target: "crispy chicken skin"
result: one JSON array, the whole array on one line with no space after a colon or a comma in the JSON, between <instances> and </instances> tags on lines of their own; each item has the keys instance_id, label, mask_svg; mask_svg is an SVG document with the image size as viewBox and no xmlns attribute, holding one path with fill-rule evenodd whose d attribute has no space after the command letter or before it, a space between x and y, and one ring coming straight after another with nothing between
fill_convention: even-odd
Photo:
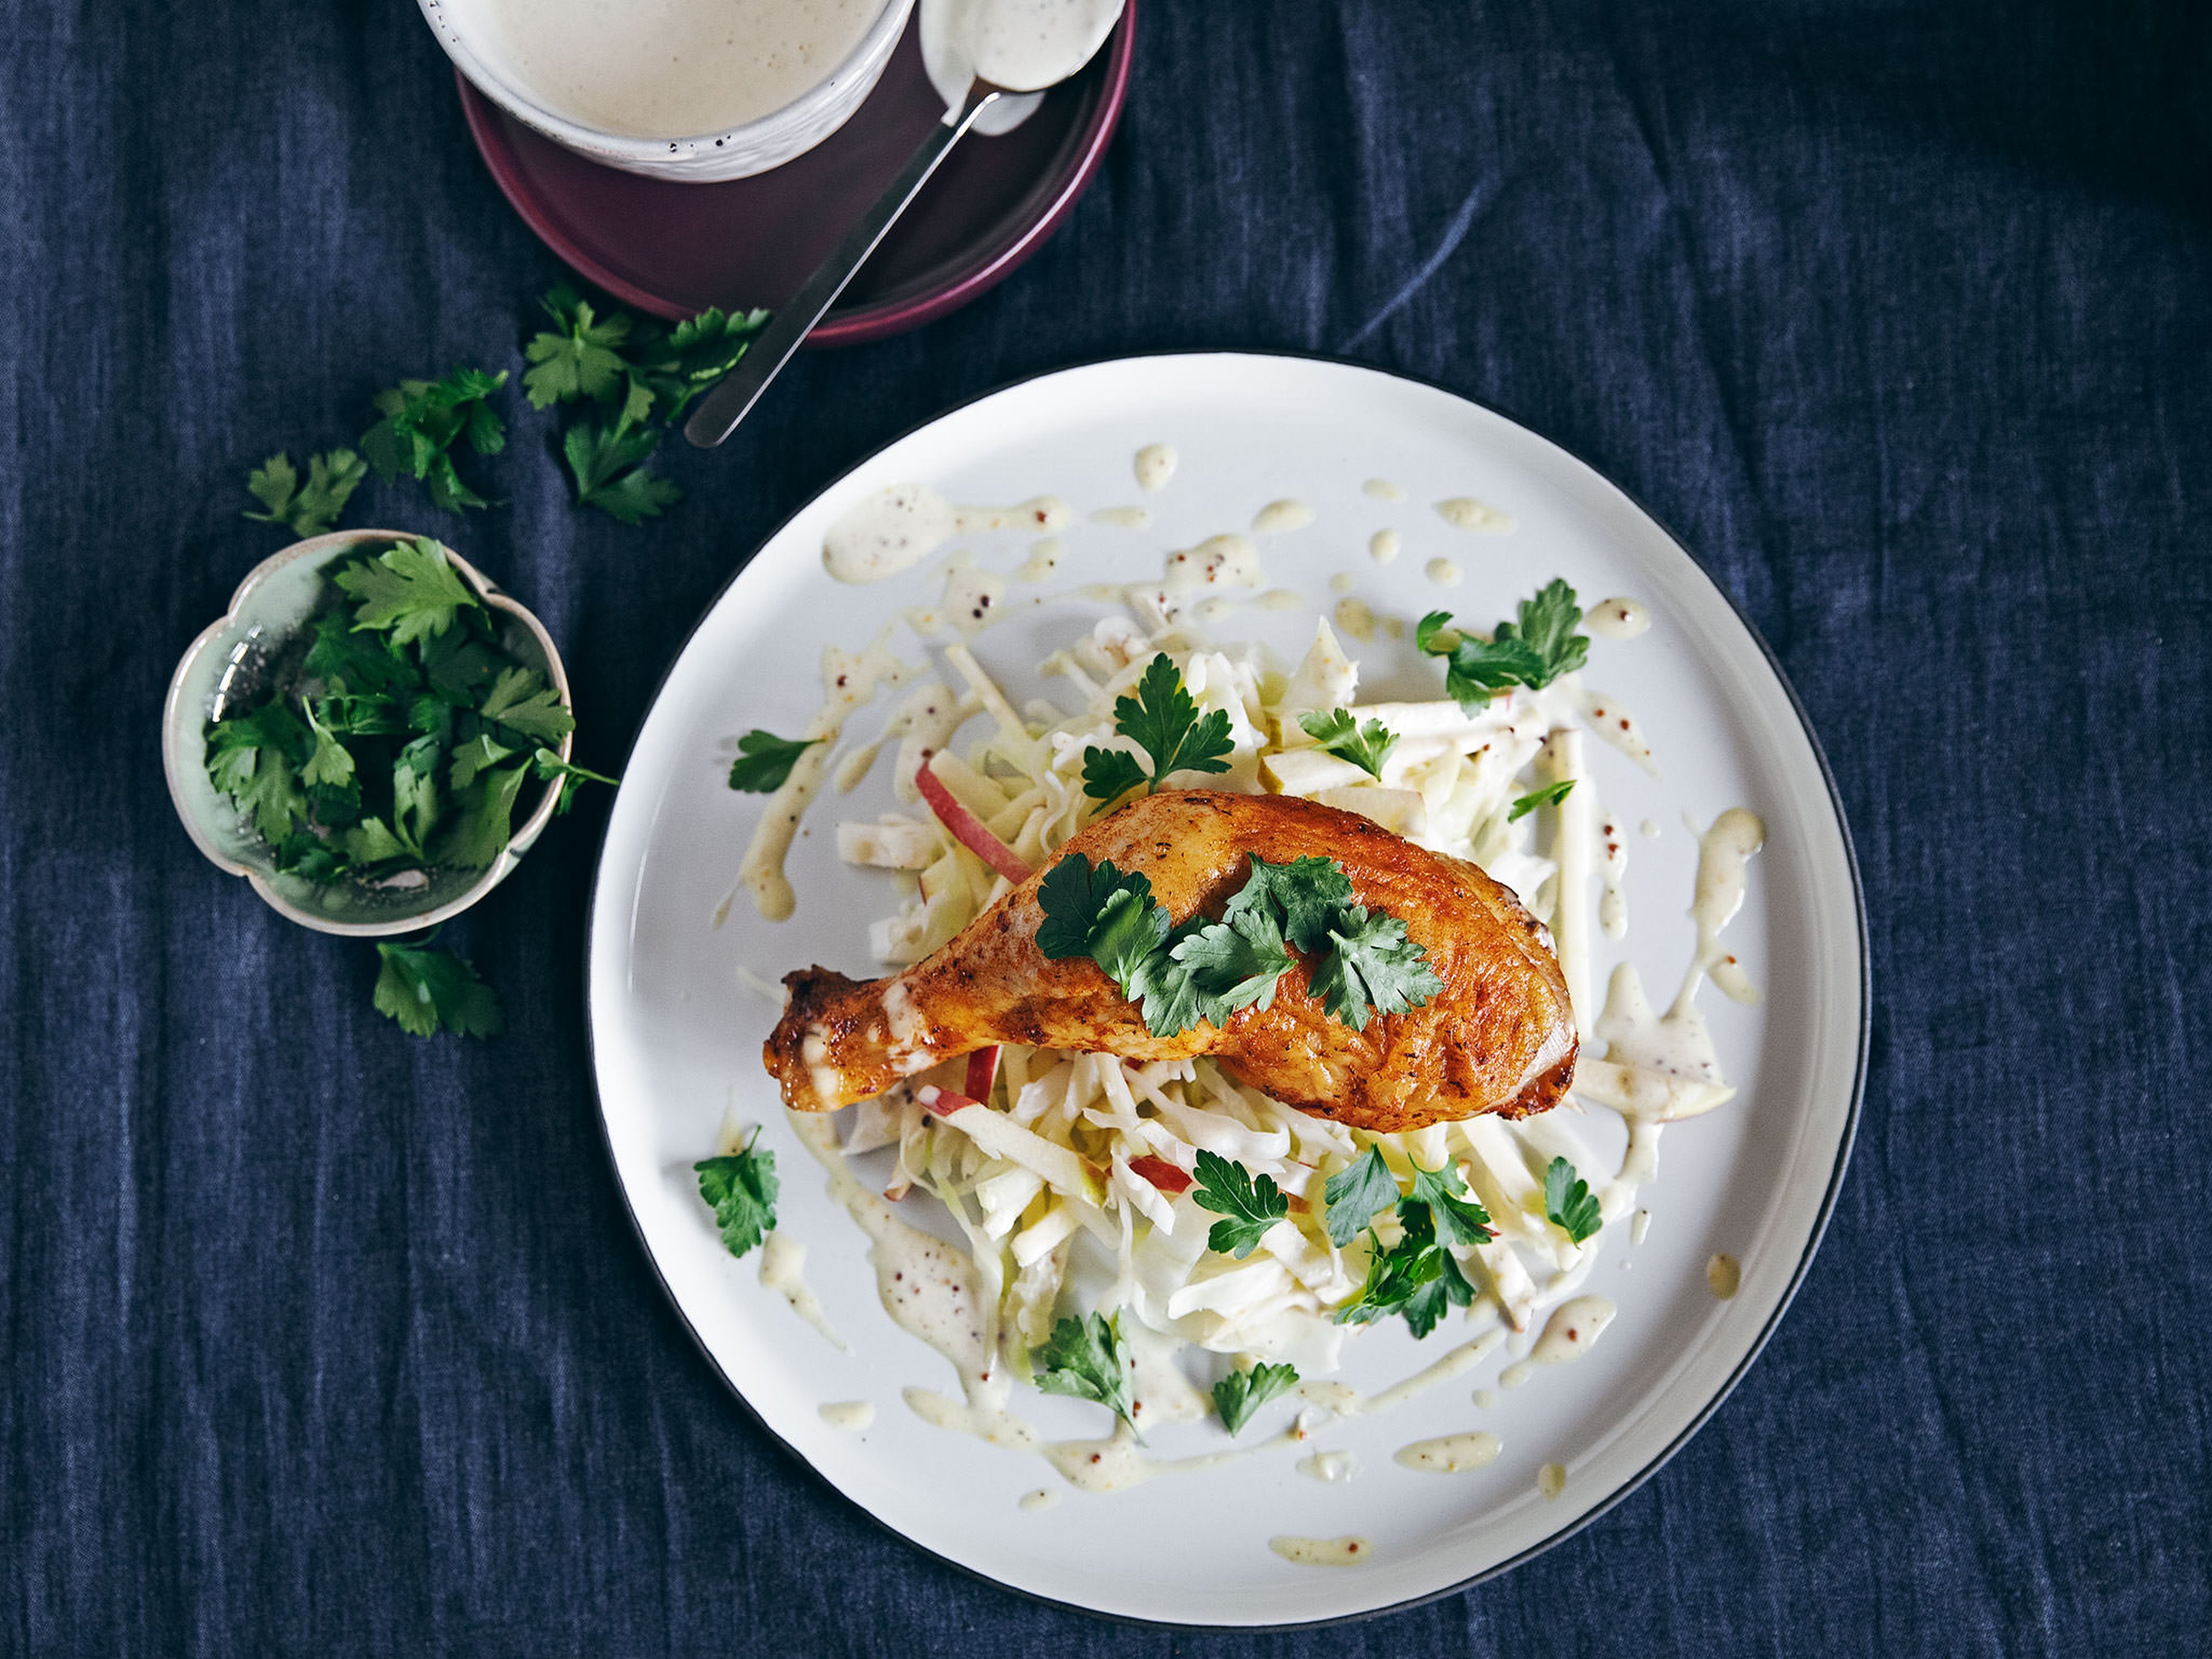
<instances>
[{"instance_id":1,"label":"crispy chicken skin","mask_svg":"<svg viewBox=\"0 0 2212 1659\"><path fill-rule=\"evenodd\" d=\"M1565 982L1547 931L1504 887L1472 865L1425 850L1357 815L1294 797L1170 790L1142 799L1084 828L1062 851L1148 876L1155 896L1177 924L1200 910L1216 917L1249 876L1250 854L1279 864L1304 855L1335 859L1347 872L1358 902L1401 919L1443 984L1425 1007L1371 1018L1363 1032L1330 1018L1309 992L1303 963L1283 976L1270 1008L1250 1007L1170 1038L1154 1036L1112 981L1089 958L1049 960L1037 949L1039 871L924 962L892 978L859 982L820 967L787 975L787 1008L764 1048L764 1063L793 1109L826 1111L876 1095L905 1075L1000 1042L1114 1054L1140 1061L1210 1054L1237 1080L1297 1108L1357 1127L1392 1133L1492 1111L1514 1117L1549 1109L1572 1079L1578 1039Z\"/></svg>"}]
</instances>

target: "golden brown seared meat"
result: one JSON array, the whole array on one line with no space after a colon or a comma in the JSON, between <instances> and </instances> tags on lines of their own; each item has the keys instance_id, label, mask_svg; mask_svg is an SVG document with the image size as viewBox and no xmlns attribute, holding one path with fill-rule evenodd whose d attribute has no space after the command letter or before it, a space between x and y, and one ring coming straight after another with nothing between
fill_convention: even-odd
<instances>
[{"instance_id":1,"label":"golden brown seared meat","mask_svg":"<svg viewBox=\"0 0 2212 1659\"><path fill-rule=\"evenodd\" d=\"M1284 976L1269 1008L1250 1007L1171 1037L1156 1037L1109 977L1089 958L1049 960L1036 948L1038 872L928 958L895 977L860 982L820 967L787 975L787 1008L764 1048L764 1063L793 1109L828 1110L878 1094L903 1076L1000 1042L1114 1054L1140 1061L1210 1054L1236 1079L1295 1107L1361 1128L1390 1133L1492 1111L1514 1117L1550 1108L1571 1083L1578 1040L1565 985L1546 929L1499 884L1474 866L1418 848L1364 817L1297 798L1199 791L1156 793L1085 827L1062 851L1149 877L1154 896L1177 924L1200 910L1216 917L1249 877L1251 854L1277 864L1307 855L1336 860L1347 872L1358 902L1402 920L1443 984L1424 1007L1371 1018L1363 1032L1330 1018L1309 992L1303 963Z\"/></svg>"}]
</instances>

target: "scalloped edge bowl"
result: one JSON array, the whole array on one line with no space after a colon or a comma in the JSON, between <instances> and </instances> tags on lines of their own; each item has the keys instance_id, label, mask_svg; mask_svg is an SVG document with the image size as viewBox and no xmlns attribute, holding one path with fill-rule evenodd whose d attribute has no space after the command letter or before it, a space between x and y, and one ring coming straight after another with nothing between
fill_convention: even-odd
<instances>
[{"instance_id":1,"label":"scalloped edge bowl","mask_svg":"<svg viewBox=\"0 0 2212 1659\"><path fill-rule=\"evenodd\" d=\"M216 789L205 769L205 732L231 676L256 647L298 627L314 607L324 568L362 545L417 539L414 533L380 529L339 530L295 543L258 564L237 586L224 615L202 631L184 653L172 678L162 709L162 757L170 797L193 844L219 869L246 878L264 901L290 921L321 933L370 939L416 932L455 916L486 896L514 869L553 817L561 790L558 781L550 781L498 860L481 872L434 875L411 905L390 890L370 898L345 884L325 889L276 872L268 846L244 825L236 806ZM487 607L508 617L520 635L509 641L526 663L531 657L573 713L573 701L564 665L549 633L538 618L449 547L438 542L453 568ZM573 752L573 731L557 746L563 761ZM346 908L374 911L349 919ZM324 893L332 897L322 908L313 901Z\"/></svg>"}]
</instances>

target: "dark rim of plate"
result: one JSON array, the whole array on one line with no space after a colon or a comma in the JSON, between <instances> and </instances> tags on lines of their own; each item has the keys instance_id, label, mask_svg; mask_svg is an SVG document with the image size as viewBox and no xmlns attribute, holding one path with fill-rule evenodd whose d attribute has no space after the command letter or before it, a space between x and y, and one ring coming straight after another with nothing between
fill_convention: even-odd
<instances>
[{"instance_id":1,"label":"dark rim of plate","mask_svg":"<svg viewBox=\"0 0 2212 1659\"><path fill-rule=\"evenodd\" d=\"M813 501L838 489L887 449L938 422L998 394L1060 374L1111 362L1188 356L1238 356L1295 360L1354 368L1424 386L1499 416L1548 442L1621 493L1674 542L1745 628L1787 697L1821 774L1850 871L1858 951L1860 1014L1854 1075L1834 1166L1798 1262L1776 1307L1735 1368L1678 1435L1599 1504L1525 1551L1435 1591L1358 1612L1274 1625L1209 1625L1149 1619L1094 1608L1020 1588L939 1553L900 1530L836 1486L767 1423L714 1358L659 1269L620 1176L602 1097L599 1099L600 1139L635 1239L664 1296L709 1370L763 1432L839 1499L903 1544L979 1583L1047 1607L1127 1625L1170 1631L1248 1634L1352 1624L1402 1612L1460 1594L1525 1564L1588 1528L1641 1488L1711 1419L1756 1362L1801 1288L1829 1224L1848 1168L1863 1111L1871 1026L1871 975L1864 889L1851 832L1832 767L1798 694L1770 645L1737 603L1668 524L1579 454L1503 409L1426 378L1323 353L1286 349L1220 351L1204 347L1091 357L1010 380L948 406L886 441L817 489L763 538L711 598L662 671L639 721L641 733L664 692L668 678L699 630L755 556ZM594 1095L599 1097L599 1065L590 989L599 888L605 868L605 829L586 901L583 990L586 1039Z\"/></svg>"}]
</instances>

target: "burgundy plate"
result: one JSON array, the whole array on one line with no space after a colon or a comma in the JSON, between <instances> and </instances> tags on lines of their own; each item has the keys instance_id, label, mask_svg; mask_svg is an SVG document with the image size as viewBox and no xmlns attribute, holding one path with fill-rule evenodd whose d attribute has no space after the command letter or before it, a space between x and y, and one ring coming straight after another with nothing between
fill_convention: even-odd
<instances>
[{"instance_id":1,"label":"burgundy plate","mask_svg":"<svg viewBox=\"0 0 2212 1659\"><path fill-rule=\"evenodd\" d=\"M718 184L653 179L601 166L557 145L512 118L456 74L469 130L502 192L530 228L575 271L629 305L667 319L688 316L713 304L731 310L781 304L889 183L945 111L921 65L917 22L910 23L877 87L848 123L815 149L764 174ZM1036 249L1066 216L1096 171L1120 115L1130 71L1135 0L1103 49L1080 75L1047 94L1042 107L1010 135L964 138L810 337L810 344L854 343L908 331L960 307L1002 280Z\"/></svg>"}]
</instances>

